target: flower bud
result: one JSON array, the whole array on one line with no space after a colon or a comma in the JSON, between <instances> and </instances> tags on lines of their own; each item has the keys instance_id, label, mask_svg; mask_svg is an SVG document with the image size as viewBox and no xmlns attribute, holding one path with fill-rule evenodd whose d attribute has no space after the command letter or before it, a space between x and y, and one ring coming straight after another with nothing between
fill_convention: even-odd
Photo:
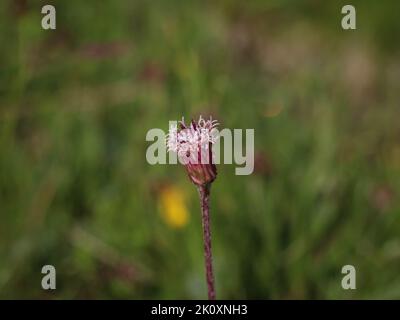
<instances>
[{"instance_id":1,"label":"flower bud","mask_svg":"<svg viewBox=\"0 0 400 320\"><path fill-rule=\"evenodd\" d=\"M178 130L176 126L171 127L167 139L168 150L176 152L181 163L185 165L188 174L191 181L198 186L203 186L209 184L215 180L217 175L217 171L213 157L212 146L216 141L218 136L214 135L212 131L217 125L217 121L211 119L206 121L201 116L198 122L192 120L190 126L186 126L182 120L180 123L180 129Z\"/></svg>"}]
</instances>

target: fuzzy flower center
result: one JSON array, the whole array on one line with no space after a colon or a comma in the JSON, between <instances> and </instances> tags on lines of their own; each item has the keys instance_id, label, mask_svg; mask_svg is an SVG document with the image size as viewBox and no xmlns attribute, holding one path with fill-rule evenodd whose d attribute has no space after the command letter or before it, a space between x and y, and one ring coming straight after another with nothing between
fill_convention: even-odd
<instances>
[{"instance_id":1,"label":"fuzzy flower center","mask_svg":"<svg viewBox=\"0 0 400 320\"><path fill-rule=\"evenodd\" d=\"M175 125L171 125L167 137L167 147L168 151L176 152L181 162L185 164L189 163L194 164L208 164L213 162L213 154L210 146L215 143L219 137L217 128L218 122L210 117L210 120L205 120L200 116L198 122L192 121L189 126L185 125L184 120L179 122L180 128Z\"/></svg>"}]
</instances>

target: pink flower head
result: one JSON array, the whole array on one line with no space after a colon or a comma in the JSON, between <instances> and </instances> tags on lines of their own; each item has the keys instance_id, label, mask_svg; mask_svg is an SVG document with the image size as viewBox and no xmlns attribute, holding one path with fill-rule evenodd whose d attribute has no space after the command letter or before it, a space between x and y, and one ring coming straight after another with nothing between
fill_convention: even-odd
<instances>
[{"instance_id":1,"label":"pink flower head","mask_svg":"<svg viewBox=\"0 0 400 320\"><path fill-rule=\"evenodd\" d=\"M216 167L214 163L214 156L212 150L212 145L218 140L218 130L215 130L219 123L211 118L208 120L204 120L201 116L197 122L192 120L189 126L185 124L183 119L179 123L179 128L175 125L171 125L167 138L167 147L168 151L172 151L177 153L180 162L185 165L190 179L195 184L199 186L208 184L215 180L217 173Z\"/></svg>"}]
</instances>

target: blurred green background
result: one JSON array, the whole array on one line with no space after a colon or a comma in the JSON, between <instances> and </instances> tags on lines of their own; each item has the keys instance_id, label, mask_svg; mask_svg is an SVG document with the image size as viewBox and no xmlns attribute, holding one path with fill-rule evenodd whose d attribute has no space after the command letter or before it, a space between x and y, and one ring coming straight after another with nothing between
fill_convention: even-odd
<instances>
[{"instance_id":1,"label":"blurred green background","mask_svg":"<svg viewBox=\"0 0 400 320\"><path fill-rule=\"evenodd\" d=\"M400 1L352 0L357 12L357 30L344 31L341 27L341 8L349 1L163 1L93 0L46 1L2 0L0 8L0 298L81 299L183 299L206 298L200 208L196 189L189 181L182 165L149 165L146 161L146 132L153 127L167 130L169 120L211 115L220 121L222 128L255 128L256 162L255 172L249 176L234 176L234 165L218 165L219 175L212 188L212 226L214 262L218 299L311 299L400 298L400 223L399 219L400 137L399 107L400 95ZM41 287L41 267L47 264L55 265L57 272L57 290L44 291ZM41 7L52 3L57 9L57 30L41 29ZM357 271L357 290L343 290L341 268L347 264L354 265Z\"/></svg>"}]
</instances>

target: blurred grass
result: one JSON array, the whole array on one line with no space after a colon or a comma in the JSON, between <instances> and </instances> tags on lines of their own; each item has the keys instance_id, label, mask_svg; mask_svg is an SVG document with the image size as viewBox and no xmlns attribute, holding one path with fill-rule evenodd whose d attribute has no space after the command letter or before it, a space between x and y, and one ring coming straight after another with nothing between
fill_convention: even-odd
<instances>
[{"instance_id":1,"label":"blurred grass","mask_svg":"<svg viewBox=\"0 0 400 320\"><path fill-rule=\"evenodd\" d=\"M167 129L168 121L200 114L212 114L227 128L255 128L256 170L252 176L234 176L234 165L221 165L212 193L212 224L217 293L220 298L322 298L400 298L400 279L396 276L400 265L399 181L400 173L399 111L400 77L398 1L352 1L357 10L357 31L343 31L340 26L342 1L326 3L315 1L111 1L52 1L57 10L57 31L45 31L40 28L42 1L13 0L0 3L0 225L0 298L205 298L200 214L196 190L187 179L183 168L176 166L150 166L145 160L146 132L153 127ZM182 192L180 212L189 213L187 223L177 227L171 223L163 203L167 188ZM41 267L51 263L57 268L57 291L48 293L40 288ZM344 291L341 287L341 267L351 263L357 268L357 290Z\"/></svg>"}]
</instances>

